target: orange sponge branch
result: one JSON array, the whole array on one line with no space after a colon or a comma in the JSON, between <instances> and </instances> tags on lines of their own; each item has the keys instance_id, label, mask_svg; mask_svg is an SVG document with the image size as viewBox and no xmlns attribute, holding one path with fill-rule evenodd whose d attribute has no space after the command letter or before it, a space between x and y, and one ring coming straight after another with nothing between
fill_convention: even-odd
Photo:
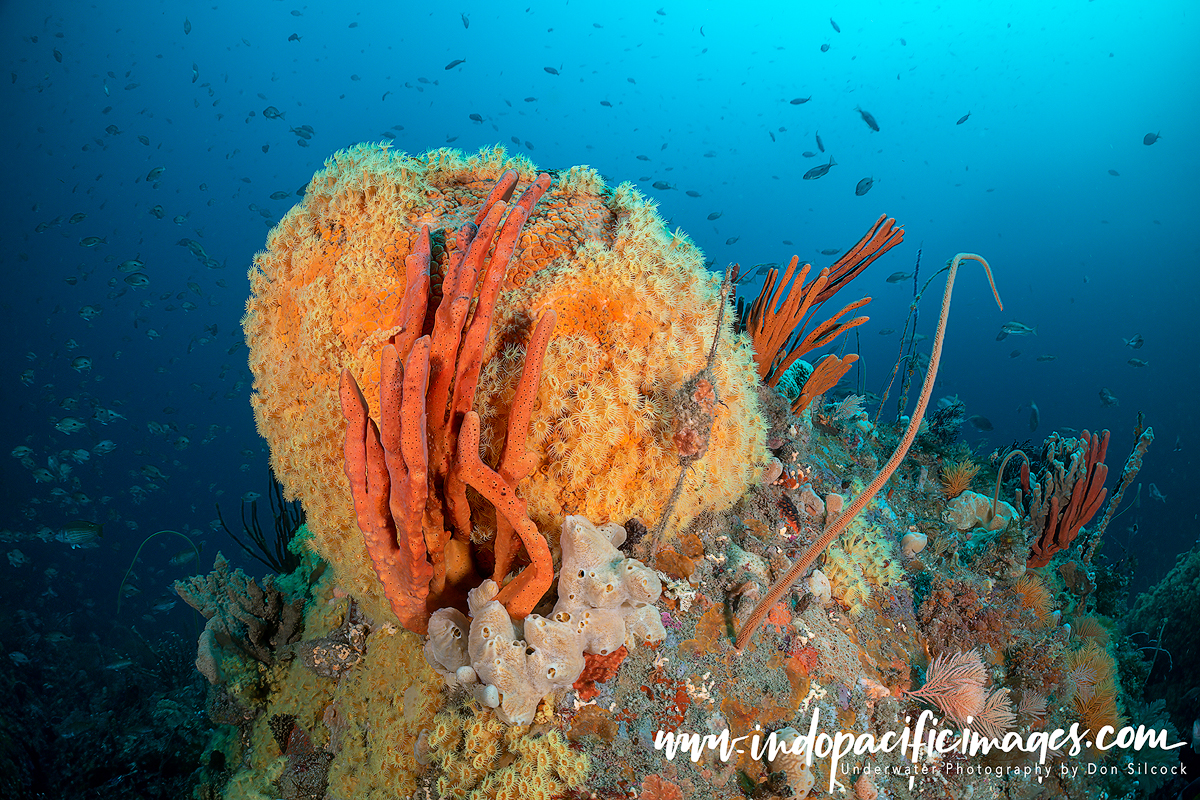
<instances>
[{"instance_id":1,"label":"orange sponge branch","mask_svg":"<svg viewBox=\"0 0 1200 800\"><path fill-rule=\"evenodd\" d=\"M406 285L400 328L381 354L379 426L369 417L367 402L349 370L341 373L340 398L346 422L344 457L358 523L371 560L393 612L404 628L424 634L433 609L464 604L466 591L479 582L470 553L471 523L465 488L469 482L498 510L498 548L506 555L500 581L511 564L515 529L533 564L502 590L500 599L516 617L526 616L552 583L553 571L548 545L515 493L517 483L531 473L534 459L525 446L545 350L557 317L552 311L543 316L531 337L524 369L510 415L509 437L500 473L490 470L479 457L479 419L472 409L497 297L519 238L534 205L551 185L549 176L542 173L513 205L509 204L518 180L515 170L503 172L475 219L460 226L437 308L429 320L431 245L428 227L423 225L411 254L405 260Z\"/></svg>"}]
</instances>

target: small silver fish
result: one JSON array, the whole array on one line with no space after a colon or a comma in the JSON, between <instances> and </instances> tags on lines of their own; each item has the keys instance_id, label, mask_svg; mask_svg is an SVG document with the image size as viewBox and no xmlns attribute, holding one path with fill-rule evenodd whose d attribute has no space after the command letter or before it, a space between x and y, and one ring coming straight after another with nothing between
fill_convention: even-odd
<instances>
[{"instance_id":1,"label":"small silver fish","mask_svg":"<svg viewBox=\"0 0 1200 800\"><path fill-rule=\"evenodd\" d=\"M74 417L65 417L57 422L54 427L61 432L68 434L73 434L82 431L87 430L86 424Z\"/></svg>"},{"instance_id":2,"label":"small silver fish","mask_svg":"<svg viewBox=\"0 0 1200 800\"><path fill-rule=\"evenodd\" d=\"M1001 331L1008 335L1015 335L1020 336L1031 335L1037 335L1037 326L1030 327L1018 321L1013 320L1003 325Z\"/></svg>"},{"instance_id":3,"label":"small silver fish","mask_svg":"<svg viewBox=\"0 0 1200 800\"><path fill-rule=\"evenodd\" d=\"M831 155L830 161L824 165L820 165L809 170L801 177L805 180L814 180L826 175L832 166L838 165Z\"/></svg>"},{"instance_id":4,"label":"small silver fish","mask_svg":"<svg viewBox=\"0 0 1200 800\"><path fill-rule=\"evenodd\" d=\"M76 520L66 524L55 536L55 540L70 545L74 547L91 543L97 539L103 537L103 525L84 520Z\"/></svg>"},{"instance_id":5,"label":"small silver fish","mask_svg":"<svg viewBox=\"0 0 1200 800\"><path fill-rule=\"evenodd\" d=\"M859 112L864 122L874 131L878 132L880 129L875 119L872 114L861 109L861 107L856 106L855 110Z\"/></svg>"}]
</instances>

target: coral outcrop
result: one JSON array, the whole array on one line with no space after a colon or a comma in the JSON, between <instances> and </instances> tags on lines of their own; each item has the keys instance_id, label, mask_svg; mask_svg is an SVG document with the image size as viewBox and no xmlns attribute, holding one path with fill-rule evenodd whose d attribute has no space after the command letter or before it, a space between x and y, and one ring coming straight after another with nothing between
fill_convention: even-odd
<instances>
[{"instance_id":1,"label":"coral outcrop","mask_svg":"<svg viewBox=\"0 0 1200 800\"><path fill-rule=\"evenodd\" d=\"M191 590L211 620L200 651L207 659L213 738L201 798L445 798L521 800L604 798L938 797L1133 797L1136 784L1116 769L1103 776L1057 768L1076 758L1059 749L925 753L855 747L839 762L740 748L723 756L708 741L773 733L794 744L807 734L894 737L926 711L990 737L1150 720L1164 711L1131 695L1189 639L1166 611L1195 577L1197 557L1185 559L1134 618L1152 644L1142 647L1120 633L1115 604L1098 601L1107 575L1070 536L1039 544L1045 531L1074 533L1101 496L1101 439L1062 447L1050 482L1011 492L1012 506L964 489L952 502L936 483L939 467L970 454L956 439L962 407L933 415L928 433L917 435L941 352L951 284L947 284L927 383L907 424L881 422L854 398L825 405L796 349L851 321L786 332L802 305L820 303L819 283L799 287L770 325L754 324L765 352L753 354L735 325L722 325L719 285L685 237L671 234L631 185L608 188L593 170L578 168L538 178L530 162L488 149L470 157L447 149L413 156L362 145L333 157L257 258L246 324L256 382L255 414L289 495L303 498L313 532L300 570L262 588L262 614L237 597L254 592L245 577L198 578ZM463 603L410 593L415 613L408 620L382 599L342 469L342 442L422 449L436 462L418 400L454 417L470 453L475 475L499 474L447 515L474 571ZM546 183L517 241L500 285L493 313L477 352L440 340L445 364L480 366L473 404L439 403L423 384L424 352L392 358L396 338L439 339L406 304L416 294L475 318L486 292L451 270L470 246L480 266L503 209L515 191ZM495 510L520 499L543 548L517 576L490 563L524 564L519 547L505 548ZM374 528L384 568L395 547L434 557L430 543L451 531L409 508L403 543L384 525ZM413 474L385 464L357 458L374 511L399 515L381 479ZM899 239L885 216L844 261L852 271ZM506 587L536 573L545 593L506 604ZM338 376L355 389L352 437L344 436ZM504 474L510 444L530 455L531 470ZM530 362L543 363L532 402L518 377ZM426 582L415 559L395 582L418 588ZM1077 760L1115 765L1124 756L1084 749ZM666 737L687 732L695 741L668 759ZM303 597L304 640L284 619ZM664 513L682 472L685 478L676 512ZM1060 564L1027 564L1033 547ZM399 264L430 276L426 288ZM690 402L706 414L677 418ZM389 446L369 435L377 419ZM668 535L649 534L668 515Z\"/></svg>"},{"instance_id":2,"label":"coral outcrop","mask_svg":"<svg viewBox=\"0 0 1200 800\"><path fill-rule=\"evenodd\" d=\"M497 303L476 397L484 462L497 463L509 405L534 319L541 310L554 309L559 319L547 352L529 439L540 460L520 491L538 528L555 532L568 512L601 519L657 521L681 470L672 437L672 399L685 382L704 367L714 337L717 404L710 448L689 470L675 513L680 528L704 508L725 508L739 497L769 461L757 398L757 373L748 341L728 325L718 332L719 278L705 269L700 251L681 233L669 233L654 207L629 184L609 188L592 168L578 167L557 173L522 234ZM244 322L255 384L253 403L258 430L270 443L272 465L289 497L303 500L318 549L371 618L383 618L385 607L373 597L377 581L357 526L340 460L343 432L338 395L339 374L347 367L364 391L372 416L378 417L379 351L400 326L406 278L397 267L413 250L422 224L432 231L431 306L435 306L452 252L446 240L478 211L493 182L508 168L517 171L521 188L536 179L534 165L495 147L469 156L448 148L411 156L376 145L360 145L334 155L311 181L303 200L276 225L250 273L252 292ZM491 508L484 508L476 535L482 540L492 535Z\"/></svg>"},{"instance_id":3,"label":"coral outcrop","mask_svg":"<svg viewBox=\"0 0 1200 800\"><path fill-rule=\"evenodd\" d=\"M228 561L218 552L211 574L175 583L174 589L185 601L208 620L200 639L196 666L212 685L220 682L220 648L233 649L265 665L273 665L281 648L299 641L302 631L303 599L288 596L277 587L272 576L265 578L261 587L240 569L230 572Z\"/></svg>"}]
</instances>

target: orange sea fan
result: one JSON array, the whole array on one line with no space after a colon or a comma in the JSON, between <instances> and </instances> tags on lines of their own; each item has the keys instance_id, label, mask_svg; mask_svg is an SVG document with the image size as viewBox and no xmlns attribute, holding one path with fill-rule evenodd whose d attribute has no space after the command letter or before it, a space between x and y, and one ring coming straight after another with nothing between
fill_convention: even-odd
<instances>
[{"instance_id":1,"label":"orange sea fan","mask_svg":"<svg viewBox=\"0 0 1200 800\"><path fill-rule=\"evenodd\" d=\"M1093 615L1077 616L1072 622L1072 635L1082 640L1093 640L1101 650L1107 647L1111 639L1111 632L1100 617Z\"/></svg>"},{"instance_id":2,"label":"orange sea fan","mask_svg":"<svg viewBox=\"0 0 1200 800\"><path fill-rule=\"evenodd\" d=\"M1052 596L1038 573L1026 572L1018 580L1014 586L1014 590L1018 596L1022 607L1033 610L1038 619L1043 623L1047 622L1053 609Z\"/></svg>"},{"instance_id":3,"label":"orange sea fan","mask_svg":"<svg viewBox=\"0 0 1200 800\"><path fill-rule=\"evenodd\" d=\"M970 487L972 481L978 474L980 466L969 460L953 462L946 465L942 470L941 481L946 497L952 499L959 496Z\"/></svg>"},{"instance_id":4,"label":"orange sea fan","mask_svg":"<svg viewBox=\"0 0 1200 800\"><path fill-rule=\"evenodd\" d=\"M1094 695L1101 692L1101 687L1107 685L1116 685L1116 665L1114 659L1093 639L1088 639L1082 648L1068 654L1064 665L1067 672L1068 688L1076 705L1089 702Z\"/></svg>"},{"instance_id":5,"label":"orange sea fan","mask_svg":"<svg viewBox=\"0 0 1200 800\"><path fill-rule=\"evenodd\" d=\"M1118 687L1114 680L1109 678L1096 685L1088 698L1084 698L1077 693L1072 705L1081 725L1091 732L1091 737L1093 740L1102 727L1108 726L1117 731L1125 724L1125 718L1121 715L1117 703Z\"/></svg>"}]
</instances>

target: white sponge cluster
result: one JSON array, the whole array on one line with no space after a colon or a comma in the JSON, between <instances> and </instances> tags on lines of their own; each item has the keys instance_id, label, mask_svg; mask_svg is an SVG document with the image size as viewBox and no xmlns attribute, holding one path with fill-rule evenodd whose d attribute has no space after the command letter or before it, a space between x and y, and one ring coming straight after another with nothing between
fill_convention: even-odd
<instances>
[{"instance_id":1,"label":"white sponge cluster","mask_svg":"<svg viewBox=\"0 0 1200 800\"><path fill-rule=\"evenodd\" d=\"M624 557L615 547L625 540L625 529L614 523L596 526L582 516L567 516L561 534L562 564L558 587L559 598L549 618L531 614L523 622L515 621L495 598L499 588L489 579L467 595L471 618L454 608L440 609L431 616L425 652L427 661L452 686L469 686L482 703L497 709L498 718L509 724L530 724L541 698L553 691L569 688L580 676L585 666L583 654L606 655L621 648L662 641L666 636L655 602L661 594L661 583L655 572L636 560Z\"/></svg>"}]
</instances>

